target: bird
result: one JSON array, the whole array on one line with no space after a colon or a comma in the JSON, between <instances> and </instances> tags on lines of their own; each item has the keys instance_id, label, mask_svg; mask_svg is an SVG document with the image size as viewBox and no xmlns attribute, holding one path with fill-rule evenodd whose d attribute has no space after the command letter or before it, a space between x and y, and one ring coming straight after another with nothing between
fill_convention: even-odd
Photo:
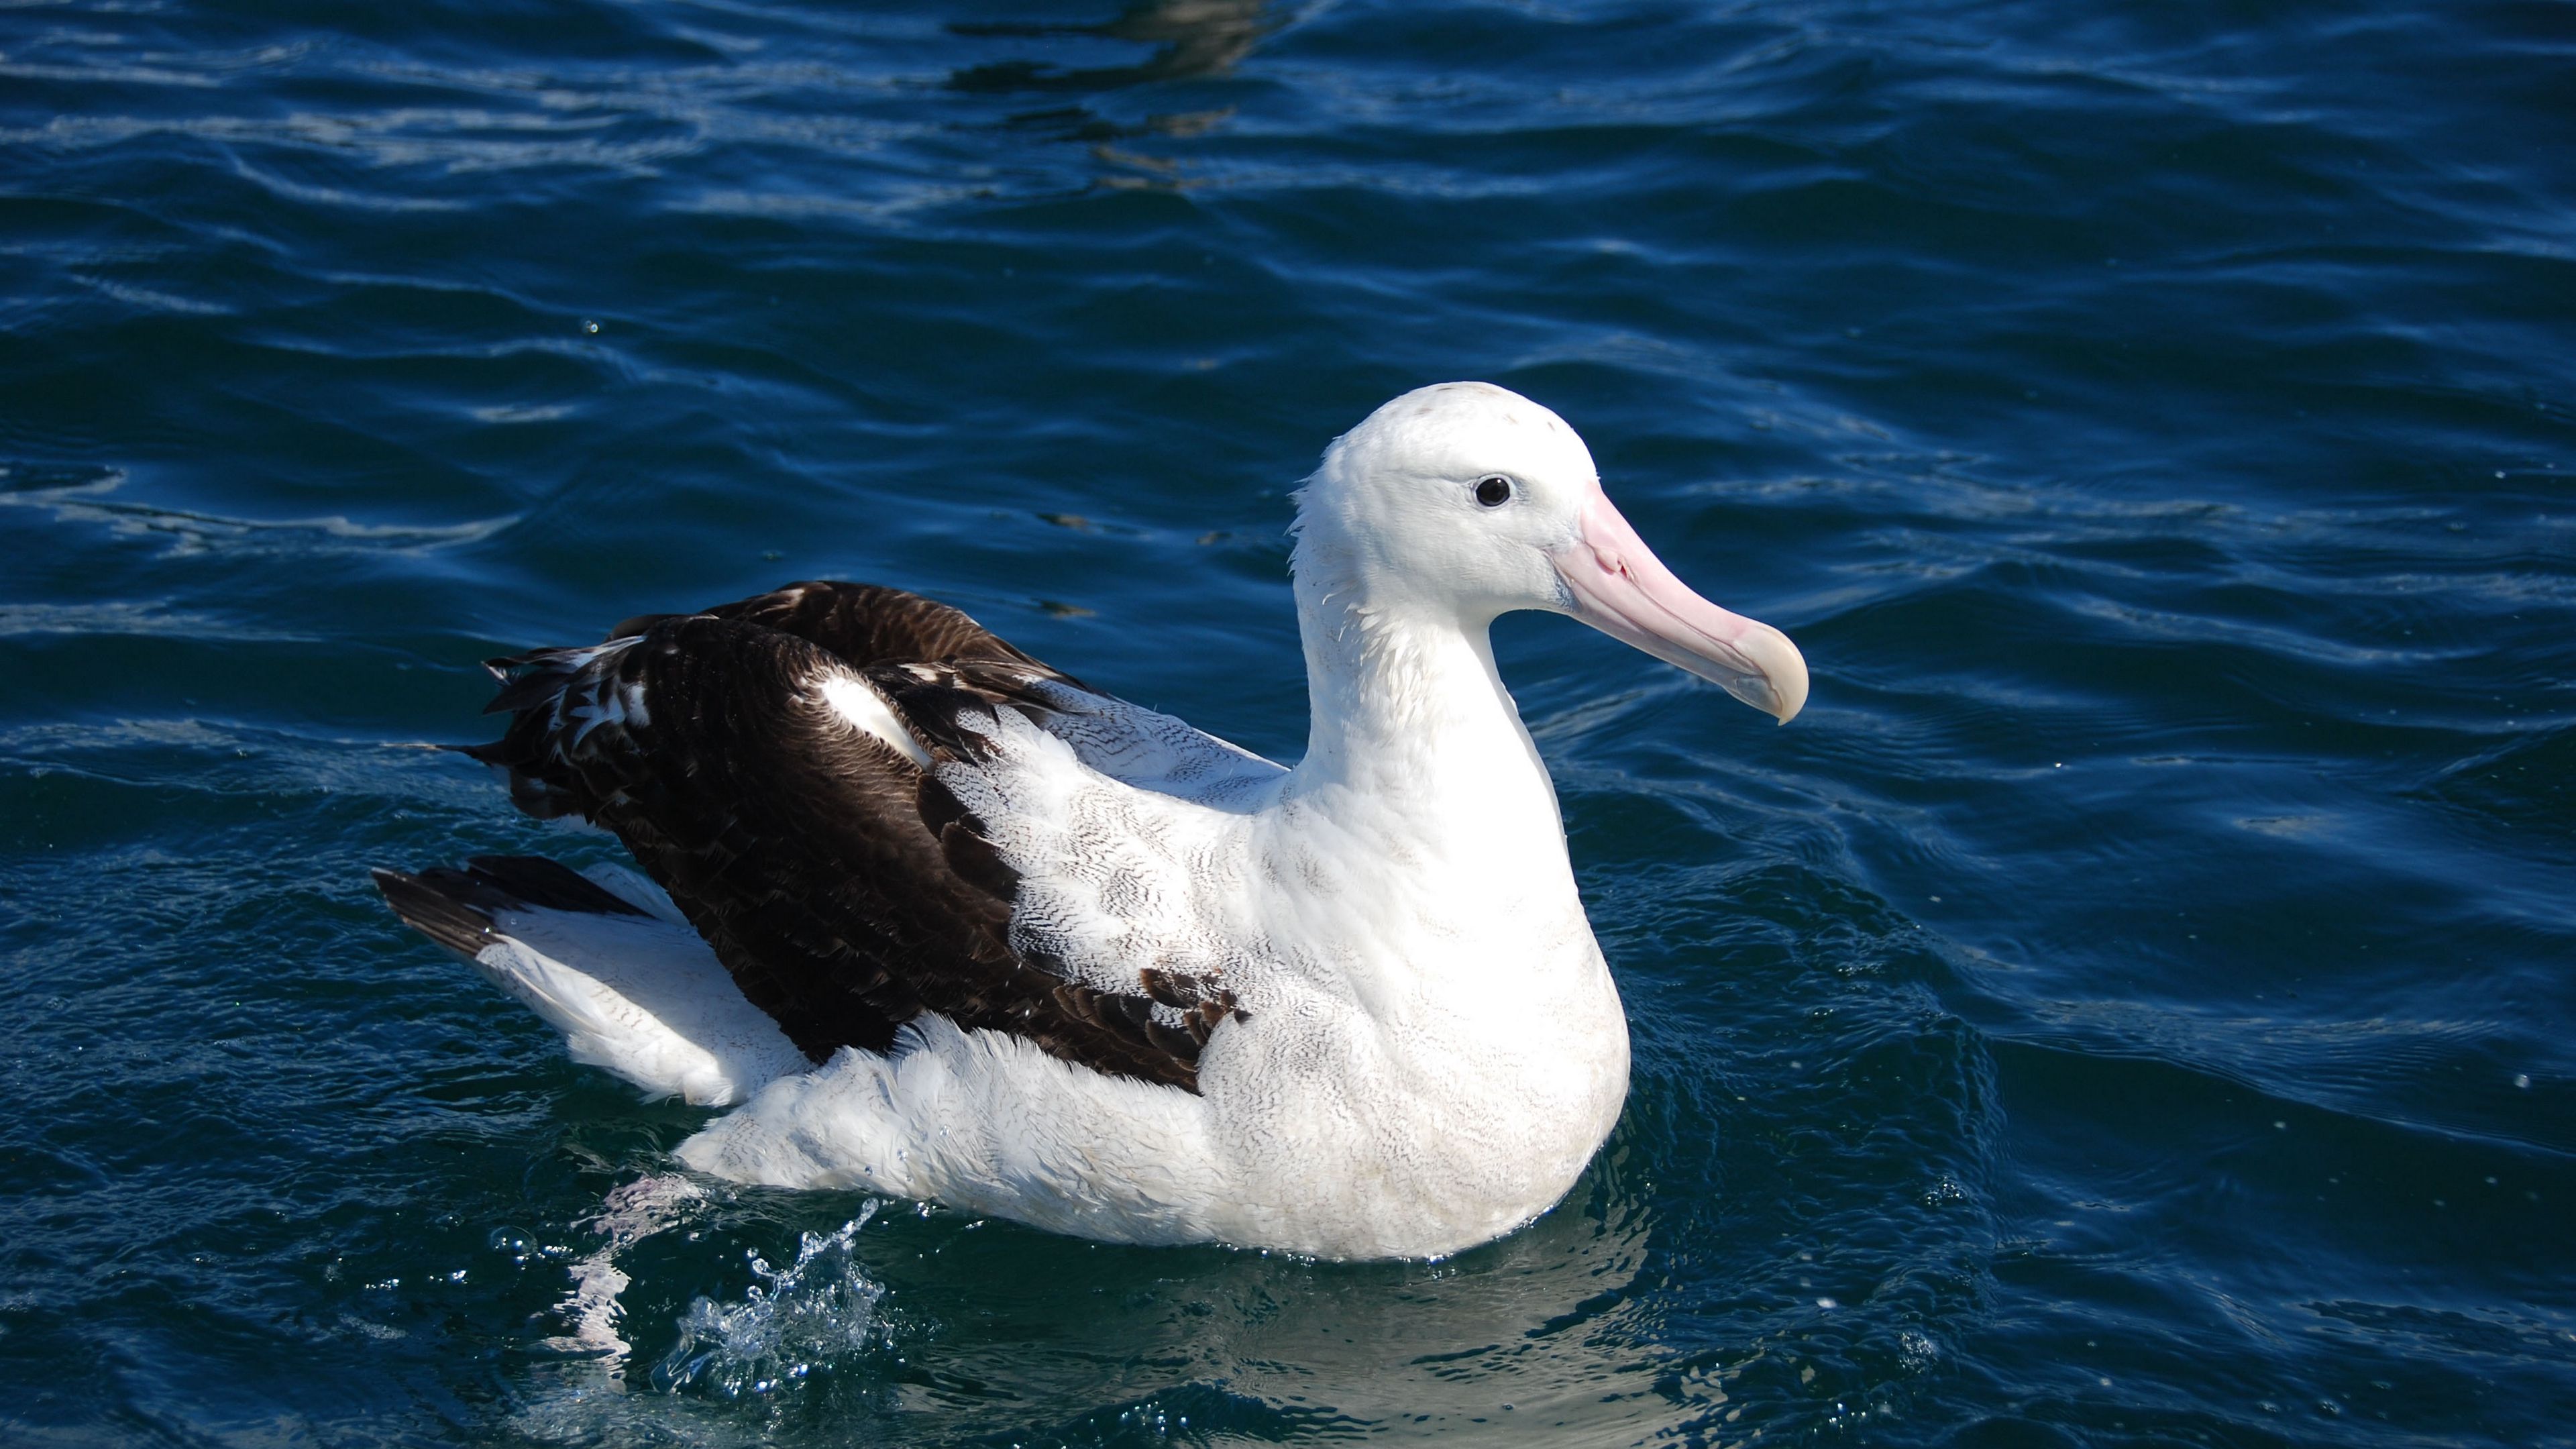
<instances>
[{"instance_id":1,"label":"bird","mask_svg":"<svg viewBox=\"0 0 2576 1449\"><path fill-rule=\"evenodd\" d=\"M1611 503L1584 440L1550 408L1491 383L1457 381L1403 393L1334 440L1297 493L1290 568L1311 707L1306 753L1288 768L1043 664L950 606L888 586L808 581L715 608L624 620L601 642L491 659L502 738L457 749L502 773L520 810L607 829L641 870L508 855L374 877L400 919L462 956L564 1034L569 1054L657 1096L725 1109L674 1149L685 1169L742 1184L865 1191L1117 1244L1215 1243L1335 1260L1440 1259L1513 1232L1561 1201L1618 1122L1629 1090L1628 1018L1579 898L1553 782L1497 670L1488 626L1508 610L1568 614L1787 722L1810 690L1804 657L1780 630L1717 607L1677 579Z\"/></svg>"}]
</instances>

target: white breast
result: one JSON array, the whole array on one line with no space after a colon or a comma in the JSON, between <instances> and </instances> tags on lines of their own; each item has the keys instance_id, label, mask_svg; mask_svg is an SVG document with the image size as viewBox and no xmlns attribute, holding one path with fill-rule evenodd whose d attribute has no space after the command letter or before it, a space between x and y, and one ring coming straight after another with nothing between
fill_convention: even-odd
<instances>
[{"instance_id":1,"label":"white breast","mask_svg":"<svg viewBox=\"0 0 2576 1449\"><path fill-rule=\"evenodd\" d=\"M1219 979L1249 1018L1219 1025L1200 1059L1200 1096L1066 1066L1018 1039L925 1020L890 1059L847 1051L819 1072L782 1081L683 1148L692 1166L780 1186L860 1186L978 1207L1069 1232L1143 1242L1223 1239L1344 1257L1441 1254L1486 1239L1551 1207L1578 1175L1624 1103L1629 1054L1619 999L1578 905L1548 794L1500 782L1476 793L1474 828L1393 844L1421 830L1312 799L1282 799L1275 767L1261 794L1220 807L1129 786L1088 765L1063 741L1004 710L987 760L941 773L1020 877L1013 944L1102 989L1131 988L1140 963ZM1527 839L1530 813L1544 812L1543 838Z\"/></svg>"}]
</instances>

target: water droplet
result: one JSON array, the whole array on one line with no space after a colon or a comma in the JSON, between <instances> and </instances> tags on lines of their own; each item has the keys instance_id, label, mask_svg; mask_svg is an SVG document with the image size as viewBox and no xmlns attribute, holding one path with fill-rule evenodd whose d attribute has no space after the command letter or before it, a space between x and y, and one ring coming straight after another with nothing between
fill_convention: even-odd
<instances>
[{"instance_id":1,"label":"water droplet","mask_svg":"<svg viewBox=\"0 0 2576 1449\"><path fill-rule=\"evenodd\" d=\"M739 1303L721 1305L699 1297L679 1322L680 1339L656 1370L655 1378L666 1390L698 1385L725 1398L767 1394L883 1337L875 1307L885 1291L865 1275L853 1252L854 1238L878 1209L874 1202L834 1234L803 1233L794 1264L774 1268L755 1251L747 1253L757 1279Z\"/></svg>"}]
</instances>

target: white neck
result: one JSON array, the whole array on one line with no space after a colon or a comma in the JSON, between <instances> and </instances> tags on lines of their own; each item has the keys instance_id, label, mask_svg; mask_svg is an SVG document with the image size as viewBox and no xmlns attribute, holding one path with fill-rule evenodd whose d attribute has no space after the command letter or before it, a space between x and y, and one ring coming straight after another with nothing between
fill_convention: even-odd
<instances>
[{"instance_id":1,"label":"white neck","mask_svg":"<svg viewBox=\"0 0 2576 1449\"><path fill-rule=\"evenodd\" d=\"M1284 877L1332 904L1339 953L1369 964L1345 983L1381 1023L1440 1023L1436 1032L1471 1055L1524 1038L1533 1019L1555 1020L1608 1039L1621 1033L1616 997L1583 915L1552 784L1493 663L1488 620L1408 603L1378 604L1362 589L1329 582L1338 570L1299 568L1297 592L1312 711L1309 752L1283 783L1279 809ZM1489 1064L1476 1071L1556 1071L1558 1066Z\"/></svg>"},{"instance_id":2,"label":"white neck","mask_svg":"<svg viewBox=\"0 0 2576 1449\"><path fill-rule=\"evenodd\" d=\"M1494 886L1520 891L1560 886L1570 899L1572 883L1553 786L1494 664L1487 621L1416 603L1379 604L1335 570L1301 568L1296 587L1311 706L1309 751L1284 784L1285 799L1316 810L1388 853L1391 864L1426 855L1458 872L1495 867Z\"/></svg>"}]
</instances>

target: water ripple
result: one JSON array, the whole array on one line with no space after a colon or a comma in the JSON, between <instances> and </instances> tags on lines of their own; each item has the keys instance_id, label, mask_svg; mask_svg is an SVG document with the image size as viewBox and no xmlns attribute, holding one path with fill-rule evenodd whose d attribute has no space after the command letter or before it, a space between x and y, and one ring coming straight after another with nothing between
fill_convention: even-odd
<instances>
[{"instance_id":1,"label":"water ripple","mask_svg":"<svg viewBox=\"0 0 2576 1449\"><path fill-rule=\"evenodd\" d=\"M1450 1433L1606 1442L2545 1443L2576 1372L2565 1214L2576 1150L2574 510L2576 280L2562 19L2503 0L2362 10L1965 4L1318 6L1205 0L852 13L748 1L227 9L77 1L0 18L0 1088L0 1437L718 1443L1291 1440ZM363 867L506 849L608 860L614 844L527 823L440 743L473 735L485 656L815 575L872 578L942 594L1049 660L1279 757L1302 748L1304 697L1285 581L1287 496L1332 433L1399 388L1482 375L1542 397L1583 428L1621 505L1684 577L1800 639L1817 689L1789 730L1557 618L1506 619L1497 653L1561 789L1576 870L1637 1029L1629 1114L1569 1202L1522 1234L1445 1264L1337 1267L1244 1253L1119 1251L858 1199L715 1192L619 1219L697 1120L564 1061L548 1031L383 916Z\"/></svg>"}]
</instances>

